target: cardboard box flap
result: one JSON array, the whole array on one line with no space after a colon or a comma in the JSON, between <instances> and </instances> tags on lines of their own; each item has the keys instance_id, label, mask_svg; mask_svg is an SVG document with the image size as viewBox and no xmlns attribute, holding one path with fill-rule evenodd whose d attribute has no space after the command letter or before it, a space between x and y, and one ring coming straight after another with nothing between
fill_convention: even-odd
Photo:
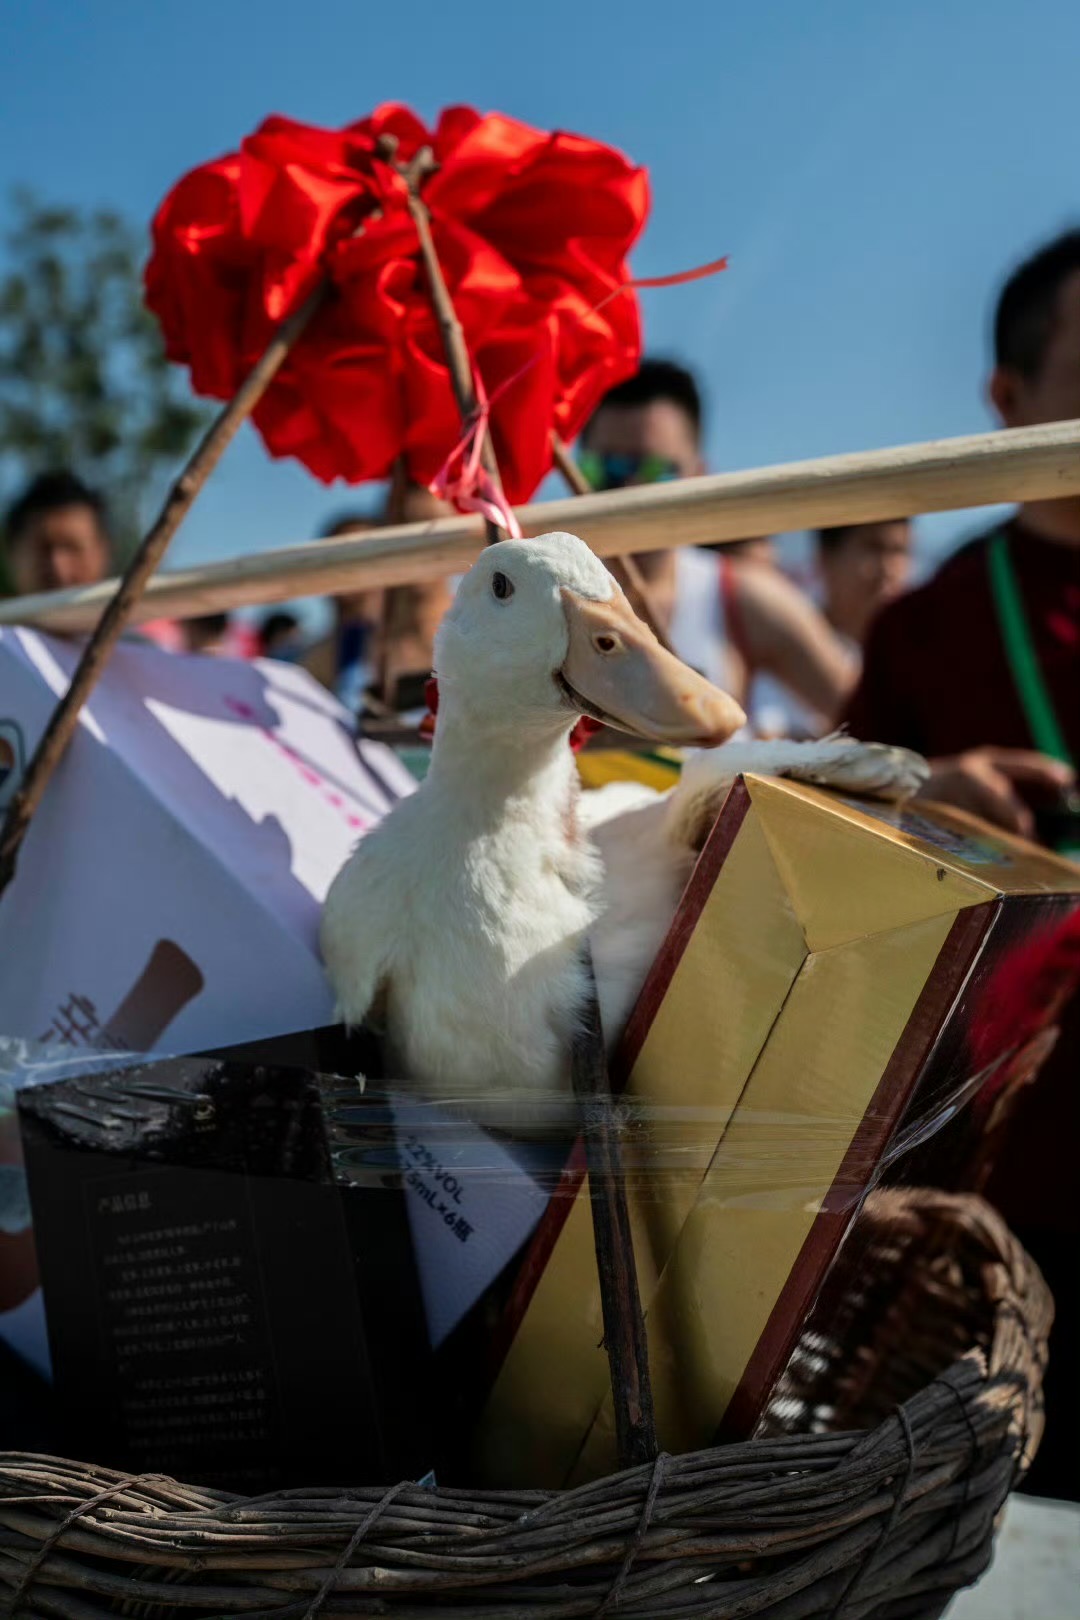
<instances>
[{"instance_id":1,"label":"cardboard box flap","mask_svg":"<svg viewBox=\"0 0 1080 1620\"><path fill-rule=\"evenodd\" d=\"M695 869L666 942L647 979L627 1029L619 1061L622 1076L629 1069L628 1091L637 1098L656 1101L667 1096L670 1071L679 1072L679 1104L698 1113L719 1108L729 1114L765 1041L774 1017L809 951L787 887L756 817L739 818L737 839L711 840ZM686 949L705 917L710 950Z\"/></svg>"},{"instance_id":2,"label":"cardboard box flap","mask_svg":"<svg viewBox=\"0 0 1080 1620\"><path fill-rule=\"evenodd\" d=\"M999 831L967 812L927 800L902 804L877 802L785 780L751 776L747 778L753 801L768 822L773 817L768 807L780 801L799 801L829 810L833 817L861 827L898 847L932 860L947 872L978 885L981 900L997 895L1039 894L1072 896L1080 883L1080 865L1044 847Z\"/></svg>"},{"instance_id":3,"label":"cardboard box flap","mask_svg":"<svg viewBox=\"0 0 1080 1620\"><path fill-rule=\"evenodd\" d=\"M857 811L867 824L880 831L883 825L892 829L897 838L916 849L921 849L992 888L997 894L1074 895L1080 883L1080 864L1045 847L998 831L978 818L956 808L928 801L908 805L873 804L840 798L837 802Z\"/></svg>"},{"instance_id":4,"label":"cardboard box flap","mask_svg":"<svg viewBox=\"0 0 1080 1620\"><path fill-rule=\"evenodd\" d=\"M862 813L852 816L852 805L821 789L774 779L747 777L747 785L755 812L811 952L818 952L985 902L998 892L997 887L935 850L929 851L896 828ZM808 816L808 806L825 813Z\"/></svg>"}]
</instances>

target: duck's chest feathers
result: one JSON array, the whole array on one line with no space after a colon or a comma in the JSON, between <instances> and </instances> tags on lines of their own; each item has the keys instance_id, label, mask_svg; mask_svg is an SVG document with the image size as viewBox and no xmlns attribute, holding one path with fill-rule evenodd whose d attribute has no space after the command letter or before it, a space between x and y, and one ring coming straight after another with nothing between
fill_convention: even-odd
<instances>
[{"instance_id":1,"label":"duck's chest feathers","mask_svg":"<svg viewBox=\"0 0 1080 1620\"><path fill-rule=\"evenodd\" d=\"M586 996L581 947L599 911L602 869L594 844L578 830L576 816L522 799L504 805L499 816L481 824L445 805L436 860L422 882L424 908L432 927L401 967L391 988L396 1034L412 1071L438 1089L474 1088L478 1081L504 1088L514 1084L547 1090L565 1085L567 1048Z\"/></svg>"},{"instance_id":2,"label":"duck's chest feathers","mask_svg":"<svg viewBox=\"0 0 1080 1620\"><path fill-rule=\"evenodd\" d=\"M482 918L484 931L493 941L501 936L510 961L518 965L562 939L578 951L581 937L597 916L602 871L595 845L580 831L574 806L568 802L561 816L538 816L530 805L511 807L499 825L466 841L460 870L470 912Z\"/></svg>"}]
</instances>

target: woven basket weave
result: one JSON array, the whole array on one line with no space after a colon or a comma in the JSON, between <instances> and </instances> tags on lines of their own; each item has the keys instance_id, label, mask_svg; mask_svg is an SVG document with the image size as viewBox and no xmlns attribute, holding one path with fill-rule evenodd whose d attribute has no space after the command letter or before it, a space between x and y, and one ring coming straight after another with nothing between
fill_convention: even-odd
<instances>
[{"instance_id":1,"label":"woven basket weave","mask_svg":"<svg viewBox=\"0 0 1080 1620\"><path fill-rule=\"evenodd\" d=\"M568 1493L499 1493L397 1486L387 1491L294 1490L252 1500L44 1457L0 1454L0 1614L85 1620L246 1615L251 1620L481 1617L485 1620L568 1620L574 1616L797 1620L931 1620L990 1560L995 1517L1034 1449L1041 1427L1040 1388L1052 1304L1039 1274L993 1212L976 1198L907 1191L874 1194L861 1215L866 1285L856 1296L826 1293L754 1441L673 1458Z\"/></svg>"}]
</instances>

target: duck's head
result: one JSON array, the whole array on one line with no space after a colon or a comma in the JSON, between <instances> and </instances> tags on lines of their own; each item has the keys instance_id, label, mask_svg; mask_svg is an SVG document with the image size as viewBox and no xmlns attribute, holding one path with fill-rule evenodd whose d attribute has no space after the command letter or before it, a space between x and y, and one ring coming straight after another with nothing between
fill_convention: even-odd
<instances>
[{"instance_id":1,"label":"duck's head","mask_svg":"<svg viewBox=\"0 0 1080 1620\"><path fill-rule=\"evenodd\" d=\"M465 577L435 640L435 665L440 687L440 722L451 706L468 716L470 724L536 738L570 728L579 715L587 715L621 731L667 745L708 747L723 743L746 722L739 704L668 652L634 612L612 575L577 536L554 532L532 540L509 540L488 547Z\"/></svg>"}]
</instances>

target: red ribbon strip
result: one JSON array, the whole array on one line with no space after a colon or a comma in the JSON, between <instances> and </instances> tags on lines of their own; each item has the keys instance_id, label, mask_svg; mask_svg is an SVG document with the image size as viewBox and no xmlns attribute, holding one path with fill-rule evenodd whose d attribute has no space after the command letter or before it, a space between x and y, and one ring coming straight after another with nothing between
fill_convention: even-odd
<instances>
[{"instance_id":1,"label":"red ribbon strip","mask_svg":"<svg viewBox=\"0 0 1080 1620\"><path fill-rule=\"evenodd\" d=\"M457 511L478 512L514 539L523 539L517 518L498 482L483 464L482 451L489 424L491 406L478 371L474 367L473 380L476 408L462 435L429 487L436 496L451 503ZM456 464L459 468L455 475L452 470Z\"/></svg>"},{"instance_id":2,"label":"red ribbon strip","mask_svg":"<svg viewBox=\"0 0 1080 1620\"><path fill-rule=\"evenodd\" d=\"M438 681L433 675L425 684L424 695L428 708L428 712L420 723L419 731L421 736L430 740L434 735L439 702ZM581 716L570 735L568 743L575 754L581 751L591 736L602 729L600 723L587 716Z\"/></svg>"},{"instance_id":3,"label":"red ribbon strip","mask_svg":"<svg viewBox=\"0 0 1080 1620\"><path fill-rule=\"evenodd\" d=\"M716 274L728 268L728 257L724 257L693 269L664 276L648 278L638 278L627 284L620 291L632 288L637 290L644 289L662 288L686 284Z\"/></svg>"}]
</instances>

